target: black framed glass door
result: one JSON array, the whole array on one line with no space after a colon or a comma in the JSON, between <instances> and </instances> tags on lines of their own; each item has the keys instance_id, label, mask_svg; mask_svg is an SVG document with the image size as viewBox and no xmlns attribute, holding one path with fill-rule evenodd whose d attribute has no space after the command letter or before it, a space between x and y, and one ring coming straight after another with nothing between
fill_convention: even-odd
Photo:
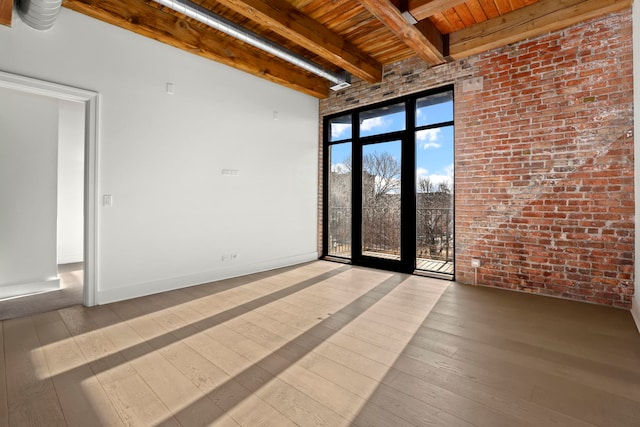
<instances>
[{"instance_id":1,"label":"black framed glass door","mask_svg":"<svg viewBox=\"0 0 640 427\"><path fill-rule=\"evenodd\" d=\"M401 211L402 185L401 172L401 141L391 141L363 146L362 163L362 184L361 188L362 206L361 224L362 232L361 246L362 254L367 256L388 259L400 259L401 255L402 230Z\"/></svg>"},{"instance_id":2,"label":"black framed glass door","mask_svg":"<svg viewBox=\"0 0 640 427\"><path fill-rule=\"evenodd\" d=\"M324 184L324 235L323 255L348 260L357 265L411 273L415 271L453 278L453 89L431 91L329 117L324 122L326 168Z\"/></svg>"}]
</instances>

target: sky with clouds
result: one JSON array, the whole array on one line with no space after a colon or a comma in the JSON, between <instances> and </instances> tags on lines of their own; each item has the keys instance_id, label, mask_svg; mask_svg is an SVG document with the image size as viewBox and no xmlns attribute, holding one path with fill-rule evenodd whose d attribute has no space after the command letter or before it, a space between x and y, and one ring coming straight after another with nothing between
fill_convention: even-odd
<instances>
[{"instance_id":1,"label":"sky with clouds","mask_svg":"<svg viewBox=\"0 0 640 427\"><path fill-rule=\"evenodd\" d=\"M451 185L453 181L453 126L421 130L416 133L416 172L417 178L429 178L434 185L445 182ZM360 126L361 137L385 133L404 129L405 113L396 113L364 120ZM417 126L425 126L453 120L453 104L451 100L441 103L427 106L423 108L418 108L416 116ZM351 155L350 144L333 144L331 148L332 170L343 168L345 159ZM331 128L331 140L335 141L351 137L351 124L332 123ZM398 149L390 151L394 158L400 159L400 153L399 144L395 144Z\"/></svg>"}]
</instances>

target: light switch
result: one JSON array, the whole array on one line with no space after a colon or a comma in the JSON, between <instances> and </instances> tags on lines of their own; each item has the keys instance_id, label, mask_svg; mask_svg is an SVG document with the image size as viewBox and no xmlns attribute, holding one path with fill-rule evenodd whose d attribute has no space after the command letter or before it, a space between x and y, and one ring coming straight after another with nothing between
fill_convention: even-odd
<instances>
[{"instance_id":1,"label":"light switch","mask_svg":"<svg viewBox=\"0 0 640 427\"><path fill-rule=\"evenodd\" d=\"M108 194L104 194L106 195L103 195L103 206L113 206L113 196Z\"/></svg>"}]
</instances>

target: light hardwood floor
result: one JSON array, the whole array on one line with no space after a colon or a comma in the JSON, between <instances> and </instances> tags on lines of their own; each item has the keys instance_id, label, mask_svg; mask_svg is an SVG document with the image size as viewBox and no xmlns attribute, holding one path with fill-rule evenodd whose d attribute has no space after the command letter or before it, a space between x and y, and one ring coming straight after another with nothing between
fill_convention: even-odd
<instances>
[{"instance_id":1,"label":"light hardwood floor","mask_svg":"<svg viewBox=\"0 0 640 427\"><path fill-rule=\"evenodd\" d=\"M629 312L584 304L320 261L94 308L73 307L34 316L3 321L0 330L0 426L182 425L363 426L640 426L640 338Z\"/></svg>"},{"instance_id":2,"label":"light hardwood floor","mask_svg":"<svg viewBox=\"0 0 640 427\"><path fill-rule=\"evenodd\" d=\"M68 264L58 265L58 272L60 280L60 288L56 290L43 292L0 300L0 320L10 319L58 309L83 304L83 283L84 263Z\"/></svg>"}]
</instances>

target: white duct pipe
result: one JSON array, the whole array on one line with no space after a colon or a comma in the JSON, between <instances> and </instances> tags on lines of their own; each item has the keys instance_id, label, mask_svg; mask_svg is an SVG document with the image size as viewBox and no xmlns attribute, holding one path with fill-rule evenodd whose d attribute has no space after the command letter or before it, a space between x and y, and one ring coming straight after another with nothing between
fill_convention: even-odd
<instances>
[{"instance_id":1,"label":"white duct pipe","mask_svg":"<svg viewBox=\"0 0 640 427\"><path fill-rule=\"evenodd\" d=\"M18 0L18 13L24 22L31 27L37 30L44 31L50 29L54 24L61 7L62 0Z\"/></svg>"},{"instance_id":2,"label":"white duct pipe","mask_svg":"<svg viewBox=\"0 0 640 427\"><path fill-rule=\"evenodd\" d=\"M349 86L350 81L350 77L347 73L339 74L325 68L289 50L266 39L251 31L188 0L153 0L158 3L181 14L185 15L202 23L246 43L271 54L288 62L335 83L332 89L337 90Z\"/></svg>"}]
</instances>

